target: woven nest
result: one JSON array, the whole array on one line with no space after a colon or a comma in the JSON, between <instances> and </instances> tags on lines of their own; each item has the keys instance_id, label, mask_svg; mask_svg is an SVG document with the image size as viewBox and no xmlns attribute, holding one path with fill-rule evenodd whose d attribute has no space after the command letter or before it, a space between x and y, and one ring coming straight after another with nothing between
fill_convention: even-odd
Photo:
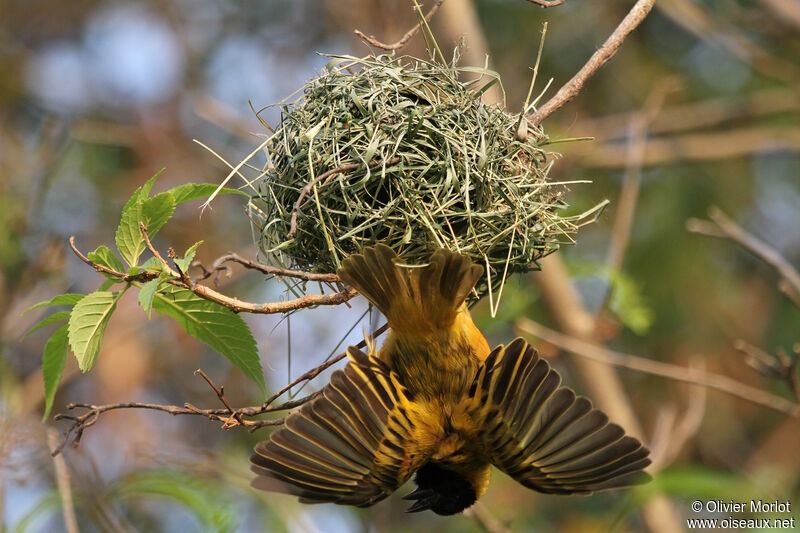
<instances>
[{"instance_id":1,"label":"woven nest","mask_svg":"<svg viewBox=\"0 0 800 533\"><path fill-rule=\"evenodd\" d=\"M571 239L586 214L567 218L558 214L564 207L564 185L547 180L553 154L541 148L549 141L540 130L529 128L527 135L519 135L520 116L481 102L481 94L500 80L495 73L479 69L465 69L404 56L383 55L364 58L333 56L335 64L305 84L300 99L282 107L281 123L265 144L269 164L258 181L249 209L262 253L283 266L314 272L335 272L345 257L379 241L388 244L409 264L425 264L433 250L443 247L465 254L490 271L479 286L477 296L499 287L505 275L539 268L535 262ZM484 74L477 81L461 82L458 73L467 70Z\"/></svg>"}]
</instances>

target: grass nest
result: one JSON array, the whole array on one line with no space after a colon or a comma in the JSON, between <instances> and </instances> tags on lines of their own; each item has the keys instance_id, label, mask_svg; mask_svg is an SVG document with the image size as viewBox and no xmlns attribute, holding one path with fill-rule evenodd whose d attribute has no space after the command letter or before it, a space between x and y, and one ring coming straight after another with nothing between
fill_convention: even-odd
<instances>
[{"instance_id":1,"label":"grass nest","mask_svg":"<svg viewBox=\"0 0 800 533\"><path fill-rule=\"evenodd\" d=\"M268 157L267 168L256 181L249 211L263 254L280 265L312 272L335 272L345 257L377 242L385 242L409 264L425 264L433 250L444 247L468 256L487 268L489 275L478 285L476 297L499 288L507 275L537 269L537 260L572 241L572 235L590 215L563 216L565 184L547 180L554 154L543 149L549 140L540 129L528 127L527 134L519 134L522 117L481 101L481 94L500 81L496 73L483 69L460 67L406 56L383 55L366 57L332 56L331 66L306 83L298 99L281 107L281 123L264 144ZM469 81L460 81L460 73L481 74Z\"/></svg>"}]
</instances>

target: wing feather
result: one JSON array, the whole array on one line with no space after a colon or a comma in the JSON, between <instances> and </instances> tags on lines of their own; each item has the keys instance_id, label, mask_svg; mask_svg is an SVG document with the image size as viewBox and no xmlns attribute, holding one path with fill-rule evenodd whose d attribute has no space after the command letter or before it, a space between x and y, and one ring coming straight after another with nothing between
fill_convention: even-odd
<instances>
[{"instance_id":1,"label":"wing feather","mask_svg":"<svg viewBox=\"0 0 800 533\"><path fill-rule=\"evenodd\" d=\"M593 407L589 400L562 386L560 377L523 339L517 339L505 347L500 346L491 352L478 372L469 390L470 412L490 461L525 486L545 493L586 493L647 481L647 476L641 470L650 464L649 451L636 439L626 435L622 428L609 422L607 416Z\"/></svg>"},{"instance_id":2,"label":"wing feather","mask_svg":"<svg viewBox=\"0 0 800 533\"><path fill-rule=\"evenodd\" d=\"M318 396L287 417L284 427L274 432L268 440L258 444L251 458L252 469L258 476L253 482L253 487L298 496L301 502L310 503L330 502L358 506L369 506L392 494L433 452L417 449L414 438L420 411L394 373L381 361L352 347L348 349L350 361L344 369L336 372Z\"/></svg>"}]
</instances>

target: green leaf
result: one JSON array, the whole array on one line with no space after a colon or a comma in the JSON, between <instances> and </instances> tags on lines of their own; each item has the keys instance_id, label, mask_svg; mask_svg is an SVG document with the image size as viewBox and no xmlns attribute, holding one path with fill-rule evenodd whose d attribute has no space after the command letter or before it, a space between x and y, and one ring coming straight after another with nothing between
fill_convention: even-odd
<instances>
[{"instance_id":1,"label":"green leaf","mask_svg":"<svg viewBox=\"0 0 800 533\"><path fill-rule=\"evenodd\" d=\"M163 271L163 265L159 259L155 257L150 257L139 267L144 270L155 271Z\"/></svg>"},{"instance_id":2,"label":"green leaf","mask_svg":"<svg viewBox=\"0 0 800 533\"><path fill-rule=\"evenodd\" d=\"M93 262L121 273L125 273L125 267L122 262L110 248L104 245L100 245L95 251L87 253L88 258Z\"/></svg>"},{"instance_id":3,"label":"green leaf","mask_svg":"<svg viewBox=\"0 0 800 533\"><path fill-rule=\"evenodd\" d=\"M150 319L153 300L161 280L159 279L154 279L142 285L138 296L138 300L140 305L147 315L148 319Z\"/></svg>"},{"instance_id":4,"label":"green leaf","mask_svg":"<svg viewBox=\"0 0 800 533\"><path fill-rule=\"evenodd\" d=\"M190 247L186 250L184 257L180 259L175 259L174 262L182 272L186 273L194 258L197 250L204 241L201 240L195 243Z\"/></svg>"},{"instance_id":5,"label":"green leaf","mask_svg":"<svg viewBox=\"0 0 800 533\"><path fill-rule=\"evenodd\" d=\"M50 306L65 305L75 305L86 295L74 293L65 293L56 296L50 300L38 303L30 307L23 312L26 312L38 308Z\"/></svg>"},{"instance_id":6,"label":"green leaf","mask_svg":"<svg viewBox=\"0 0 800 533\"><path fill-rule=\"evenodd\" d=\"M186 202L202 198L206 198L215 192L219 185L208 183L188 183L170 189L169 192L173 195L176 205L179 205ZM222 188L217 195L230 194L235 194L247 196L249 195L241 190L229 188Z\"/></svg>"},{"instance_id":7,"label":"green leaf","mask_svg":"<svg viewBox=\"0 0 800 533\"><path fill-rule=\"evenodd\" d=\"M139 193L139 199L146 200L149 196L151 189L158 177L162 174L165 169L163 167L153 175L143 186L138 189Z\"/></svg>"},{"instance_id":8,"label":"green leaf","mask_svg":"<svg viewBox=\"0 0 800 533\"><path fill-rule=\"evenodd\" d=\"M266 394L266 387L255 341L247 324L240 316L219 304L202 299L190 291L182 288L177 288L166 293L157 293L152 305L156 311L171 317L190 335L207 344L226 357L249 377L259 385L262 393Z\"/></svg>"},{"instance_id":9,"label":"green leaf","mask_svg":"<svg viewBox=\"0 0 800 533\"><path fill-rule=\"evenodd\" d=\"M163 269L163 264L158 258L154 257L150 257L144 262L138 266L128 268L126 273L131 276L135 276L141 273L146 271L153 272L161 272Z\"/></svg>"},{"instance_id":10,"label":"green leaf","mask_svg":"<svg viewBox=\"0 0 800 533\"><path fill-rule=\"evenodd\" d=\"M56 391L62 375L66 360L68 344L68 324L65 324L52 335L45 345L42 364L42 369L44 381L45 397L45 411L43 417L43 421L47 419L50 413Z\"/></svg>"},{"instance_id":11,"label":"green leaf","mask_svg":"<svg viewBox=\"0 0 800 533\"><path fill-rule=\"evenodd\" d=\"M151 198L144 201L142 205L142 221L147 227L148 236L152 239L155 235L171 217L174 212L176 205L174 198L170 193L167 192L158 194Z\"/></svg>"},{"instance_id":12,"label":"green leaf","mask_svg":"<svg viewBox=\"0 0 800 533\"><path fill-rule=\"evenodd\" d=\"M141 187L128 202L123 209L120 222L115 237L116 246L125 261L131 266L136 266L141 255L146 247L144 238L141 232L140 224L144 223L151 239L171 217L175 208L175 201L170 193L161 193L149 199L141 198Z\"/></svg>"},{"instance_id":13,"label":"green leaf","mask_svg":"<svg viewBox=\"0 0 800 533\"><path fill-rule=\"evenodd\" d=\"M129 266L136 266L139 257L146 247L139 225L142 220L142 205L148 200L151 189L157 178L162 173L163 169L149 179L144 186L138 187L122 209L121 219L115 234L115 243L120 254Z\"/></svg>"},{"instance_id":14,"label":"green leaf","mask_svg":"<svg viewBox=\"0 0 800 533\"><path fill-rule=\"evenodd\" d=\"M140 198L141 188L138 188L134 194L129 200L124 207L121 215L121 219L115 235L115 241L117 249L124 260L131 266L135 267L141 254L145 249L145 242L142 236L139 224L141 220L143 200Z\"/></svg>"},{"instance_id":15,"label":"green leaf","mask_svg":"<svg viewBox=\"0 0 800 533\"><path fill-rule=\"evenodd\" d=\"M76 358L82 372L86 372L92 368L99 351L105 329L120 297L124 291L114 293L105 291L96 291L86 296L74 307L69 320L69 343Z\"/></svg>"},{"instance_id":16,"label":"green leaf","mask_svg":"<svg viewBox=\"0 0 800 533\"><path fill-rule=\"evenodd\" d=\"M52 314L44 318L27 330L23 337L23 338L28 336L38 330L50 324L57 322L61 320L65 320L69 318L71 311L61 311Z\"/></svg>"}]
</instances>

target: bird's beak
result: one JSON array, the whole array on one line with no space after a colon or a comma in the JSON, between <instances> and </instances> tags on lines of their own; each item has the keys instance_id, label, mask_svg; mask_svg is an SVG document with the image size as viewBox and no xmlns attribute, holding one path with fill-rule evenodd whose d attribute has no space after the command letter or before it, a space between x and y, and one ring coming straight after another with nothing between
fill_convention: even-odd
<instances>
[{"instance_id":1,"label":"bird's beak","mask_svg":"<svg viewBox=\"0 0 800 533\"><path fill-rule=\"evenodd\" d=\"M434 491L430 489L423 489L418 487L407 495L402 498L404 500L417 500L429 497L434 495Z\"/></svg>"},{"instance_id":2,"label":"bird's beak","mask_svg":"<svg viewBox=\"0 0 800 533\"><path fill-rule=\"evenodd\" d=\"M408 513L414 513L426 510L431 509L438 499L438 495L432 489L422 489L418 487L411 493L402 498L405 500L418 500L410 506L406 511Z\"/></svg>"}]
</instances>

